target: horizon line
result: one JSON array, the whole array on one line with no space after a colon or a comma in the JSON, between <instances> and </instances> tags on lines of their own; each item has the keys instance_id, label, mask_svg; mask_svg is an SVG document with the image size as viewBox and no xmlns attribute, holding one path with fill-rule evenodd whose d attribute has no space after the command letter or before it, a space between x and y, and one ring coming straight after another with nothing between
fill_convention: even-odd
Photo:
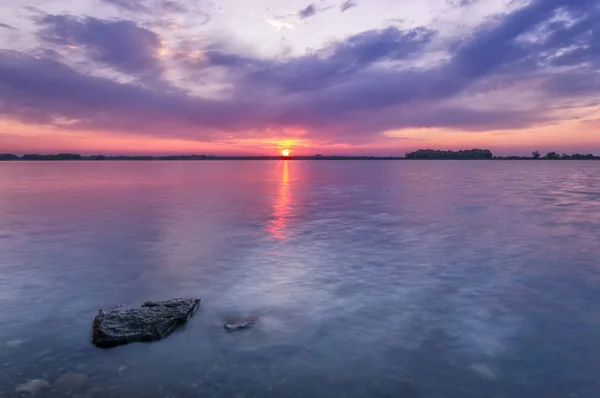
<instances>
[{"instance_id":1,"label":"horizon line","mask_svg":"<svg viewBox=\"0 0 600 398\"><path fill-rule=\"evenodd\" d=\"M340 154L327 154L323 153L305 154L291 154L287 156L270 154L219 154L197 153L168 153L164 154L150 153L120 154L110 154L84 151L82 153L71 151L37 152L22 152L24 151L6 152L0 151L0 156L16 156L20 157L29 156L51 156L68 155L79 156L87 158L100 157L114 158L119 157L128 157L132 158L149 157L195 157L228 158L254 158L258 157L263 158L279 158L283 157L294 158L325 157L342 157L365 158L405 158L407 155L426 151L454 153L474 151L489 151L495 157L518 157L523 158L532 157L536 152L543 157L548 154L565 155L571 156L576 155L585 155L600 156L593 152L576 152L568 153L556 151L550 151L545 154L535 150L526 155L495 155L491 149L474 147L466 149L444 149L422 148L395 155Z\"/></svg>"},{"instance_id":2,"label":"horizon line","mask_svg":"<svg viewBox=\"0 0 600 398\"><path fill-rule=\"evenodd\" d=\"M422 149L407 153L403 156L347 155L324 155L320 154L308 155L212 155L201 154L139 155L105 155L101 154L89 155L84 155L77 153L62 152L49 154L33 153L26 153L20 156L13 153L0 153L0 161L76 161L87 160L92 161L115 160L495 160L520 160L581 160L600 159L600 156L590 153L575 153L569 154L552 151L543 156L537 151L532 152L530 156L509 155L505 156L494 156L490 150L477 148L465 150L444 150Z\"/></svg>"}]
</instances>

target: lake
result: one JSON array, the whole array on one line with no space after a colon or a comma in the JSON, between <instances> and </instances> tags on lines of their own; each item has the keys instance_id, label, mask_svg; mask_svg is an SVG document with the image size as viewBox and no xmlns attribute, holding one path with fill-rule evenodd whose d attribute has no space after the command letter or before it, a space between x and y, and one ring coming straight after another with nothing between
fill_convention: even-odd
<instances>
[{"instance_id":1,"label":"lake","mask_svg":"<svg viewBox=\"0 0 600 398\"><path fill-rule=\"evenodd\" d=\"M0 170L0 397L16 397L15 386L34 378L53 382L67 373L85 374L89 379L76 393L83 397L332 397L479 398L483 397L598 398L600 388L600 162L582 161L126 161L84 162L3 162ZM99 349L91 344L91 323L99 308L183 296L200 296L202 305L187 325L162 341ZM250 330L226 334L222 323L228 316L259 316L259 322ZM52 397L55 392L45 391L37 397Z\"/></svg>"}]
</instances>

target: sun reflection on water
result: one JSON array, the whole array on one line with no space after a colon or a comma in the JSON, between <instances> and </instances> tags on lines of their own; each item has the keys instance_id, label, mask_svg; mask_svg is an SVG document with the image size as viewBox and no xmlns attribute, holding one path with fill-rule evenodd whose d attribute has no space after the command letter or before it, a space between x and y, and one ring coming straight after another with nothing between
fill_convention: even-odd
<instances>
[{"instance_id":1,"label":"sun reflection on water","mask_svg":"<svg viewBox=\"0 0 600 398\"><path fill-rule=\"evenodd\" d=\"M281 178L278 192L273 205L273 218L267 226L266 231L274 238L280 240L286 240L285 230L289 222L289 218L291 210L290 199L289 168L289 161L283 161Z\"/></svg>"}]
</instances>

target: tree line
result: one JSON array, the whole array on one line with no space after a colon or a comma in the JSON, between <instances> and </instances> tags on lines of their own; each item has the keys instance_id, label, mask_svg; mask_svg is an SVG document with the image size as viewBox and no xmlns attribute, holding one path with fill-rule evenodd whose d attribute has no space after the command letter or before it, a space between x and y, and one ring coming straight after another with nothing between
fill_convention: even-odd
<instances>
[{"instance_id":1,"label":"tree line","mask_svg":"<svg viewBox=\"0 0 600 398\"><path fill-rule=\"evenodd\" d=\"M483 160L487 159L502 160L600 160L600 156L595 156L592 154L583 154L579 153L571 154L553 152L549 152L545 155L541 155L539 151L532 152L532 156L494 156L490 150L486 149L475 149L454 151L450 150L419 149L418 151L406 153L406 159L444 160Z\"/></svg>"},{"instance_id":2,"label":"tree line","mask_svg":"<svg viewBox=\"0 0 600 398\"><path fill-rule=\"evenodd\" d=\"M184 155L162 156L115 156L99 155L85 156L78 154L63 153L57 154L27 154L20 156L8 153L0 153L0 160L26 160L45 161L68 160L200 160L213 158L213 156L203 155Z\"/></svg>"},{"instance_id":3,"label":"tree line","mask_svg":"<svg viewBox=\"0 0 600 398\"><path fill-rule=\"evenodd\" d=\"M547 154L543 155L538 151L533 151L531 157L523 156L517 156L495 157L495 159L504 160L600 160L600 156L595 156L592 154L580 154L582 153L568 154L564 153L560 154L554 151L546 153Z\"/></svg>"},{"instance_id":4,"label":"tree line","mask_svg":"<svg viewBox=\"0 0 600 398\"><path fill-rule=\"evenodd\" d=\"M493 159L493 153L487 149L481 149L461 150L457 151L447 150L419 149L418 151L406 153L406 159L414 159L451 160L466 160L489 159Z\"/></svg>"},{"instance_id":5,"label":"tree line","mask_svg":"<svg viewBox=\"0 0 600 398\"><path fill-rule=\"evenodd\" d=\"M579 153L571 154L553 152L549 152L543 156L537 151L532 152L532 156L494 156L490 150L486 149L475 149L454 151L448 150L418 149L417 151L406 153L405 158L410 159L437 160L488 160L492 159L497 160L600 160L600 156L595 156L592 154L583 154ZM233 160L242 159L259 159L264 158L259 156L241 156L235 157L204 155L184 155L162 156L117 156L99 155L85 156L78 154L65 153L53 154L26 154L22 156L9 153L0 153L0 161L17 160L51 161L60 160L197 160L220 159L229 159ZM316 156L298 156L297 159L403 159L399 157L377 158L372 157ZM264 157L265 159L278 158L276 157Z\"/></svg>"}]
</instances>

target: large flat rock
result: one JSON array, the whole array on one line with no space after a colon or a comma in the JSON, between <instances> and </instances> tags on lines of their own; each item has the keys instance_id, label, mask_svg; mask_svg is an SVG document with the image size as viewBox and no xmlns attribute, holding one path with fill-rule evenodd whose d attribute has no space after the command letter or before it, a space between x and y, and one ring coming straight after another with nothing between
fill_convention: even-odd
<instances>
[{"instance_id":1,"label":"large flat rock","mask_svg":"<svg viewBox=\"0 0 600 398\"><path fill-rule=\"evenodd\" d=\"M164 301L148 301L138 308L130 308L118 307L100 310L93 323L92 340L96 346L106 348L138 341L152 341L161 339L170 334L173 330L187 321L196 310L200 303L200 299L194 298L178 298Z\"/></svg>"}]
</instances>

